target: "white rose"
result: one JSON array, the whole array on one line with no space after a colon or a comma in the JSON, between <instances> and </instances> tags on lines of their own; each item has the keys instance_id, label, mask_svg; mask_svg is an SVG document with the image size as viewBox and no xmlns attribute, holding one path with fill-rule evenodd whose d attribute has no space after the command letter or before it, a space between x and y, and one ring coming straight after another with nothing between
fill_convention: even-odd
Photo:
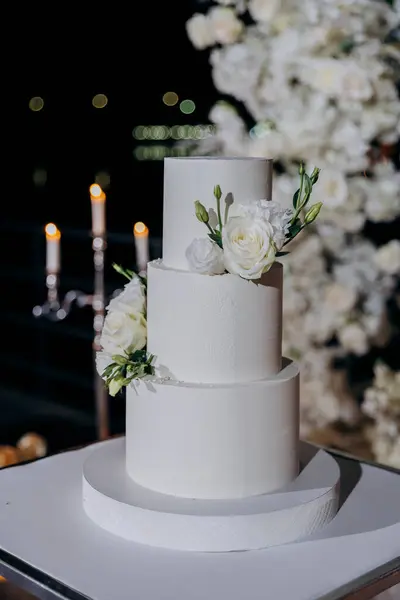
<instances>
[{"instance_id":1,"label":"white rose","mask_svg":"<svg viewBox=\"0 0 400 600\"><path fill-rule=\"evenodd\" d=\"M359 325L355 323L351 323L342 328L338 333L339 342L346 351L352 352L357 355L362 355L367 353L368 349L368 339L366 333Z\"/></svg>"},{"instance_id":2,"label":"white rose","mask_svg":"<svg viewBox=\"0 0 400 600\"><path fill-rule=\"evenodd\" d=\"M353 288L336 283L329 285L325 292L325 302L331 311L338 313L346 313L352 310L356 303L357 299L357 292Z\"/></svg>"},{"instance_id":3,"label":"white rose","mask_svg":"<svg viewBox=\"0 0 400 600\"><path fill-rule=\"evenodd\" d=\"M186 31L190 41L196 49L201 50L213 45L216 41L213 32L210 21L204 14L196 13L186 22Z\"/></svg>"},{"instance_id":4,"label":"white rose","mask_svg":"<svg viewBox=\"0 0 400 600\"><path fill-rule=\"evenodd\" d=\"M214 275L223 274L225 271L222 249L208 238L195 238L186 250L186 256L191 270L203 274Z\"/></svg>"},{"instance_id":5,"label":"white rose","mask_svg":"<svg viewBox=\"0 0 400 600\"><path fill-rule=\"evenodd\" d=\"M252 18L256 21L268 23L272 21L275 18L281 7L282 1L280 0L250 0L248 8L250 14Z\"/></svg>"},{"instance_id":6,"label":"white rose","mask_svg":"<svg viewBox=\"0 0 400 600\"><path fill-rule=\"evenodd\" d=\"M269 222L272 227L272 238L278 252L282 248L288 236L290 223L293 216L293 209L282 209L279 203L273 201L261 200L258 201L252 202L248 205L241 205L240 210L243 214L251 216L254 219L261 219Z\"/></svg>"},{"instance_id":7,"label":"white rose","mask_svg":"<svg viewBox=\"0 0 400 600\"><path fill-rule=\"evenodd\" d=\"M103 350L112 355L128 353L143 349L146 344L147 331L145 317L140 313L128 313L117 310L111 310L106 316L100 340L100 344Z\"/></svg>"},{"instance_id":8,"label":"white rose","mask_svg":"<svg viewBox=\"0 0 400 600\"><path fill-rule=\"evenodd\" d=\"M215 40L219 43L224 45L227 44L232 44L238 40L243 30L243 23L236 16L235 12L231 8L225 7L214 7L209 11L208 15Z\"/></svg>"},{"instance_id":9,"label":"white rose","mask_svg":"<svg viewBox=\"0 0 400 600\"><path fill-rule=\"evenodd\" d=\"M143 313L145 309L145 294L143 285L138 277L134 277L124 288L120 294L111 300L107 308L108 311L115 311L130 313Z\"/></svg>"},{"instance_id":10,"label":"white rose","mask_svg":"<svg viewBox=\"0 0 400 600\"><path fill-rule=\"evenodd\" d=\"M331 169L322 169L319 178L318 182L313 189L313 201L318 202L322 201L327 209L333 209L341 206L346 203L348 196L348 185L345 177L342 172Z\"/></svg>"},{"instance_id":11,"label":"white rose","mask_svg":"<svg viewBox=\"0 0 400 600\"><path fill-rule=\"evenodd\" d=\"M375 255L374 260L379 269L385 273L392 275L400 274L400 241L394 239L378 249Z\"/></svg>"},{"instance_id":12,"label":"white rose","mask_svg":"<svg viewBox=\"0 0 400 600\"><path fill-rule=\"evenodd\" d=\"M246 279L259 279L262 275L270 269L275 260L275 248L273 242L273 230L272 226L269 222L262 219L254 219L249 216L237 216L230 218L223 229L222 235L223 239L224 258L225 266L228 272L239 275Z\"/></svg>"}]
</instances>

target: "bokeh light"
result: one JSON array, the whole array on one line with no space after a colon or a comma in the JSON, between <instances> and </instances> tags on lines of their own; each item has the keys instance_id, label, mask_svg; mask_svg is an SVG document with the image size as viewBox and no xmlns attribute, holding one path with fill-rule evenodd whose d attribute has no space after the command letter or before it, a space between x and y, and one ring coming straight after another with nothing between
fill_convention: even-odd
<instances>
[{"instance_id":1,"label":"bokeh light","mask_svg":"<svg viewBox=\"0 0 400 600\"><path fill-rule=\"evenodd\" d=\"M182 113L187 114L191 114L195 111L196 107L195 103L191 100L188 99L184 100L180 103L180 109Z\"/></svg>"},{"instance_id":2,"label":"bokeh light","mask_svg":"<svg viewBox=\"0 0 400 600\"><path fill-rule=\"evenodd\" d=\"M99 185L102 189L106 190L109 188L110 184L110 174L106 171L99 171L95 176L95 183Z\"/></svg>"},{"instance_id":3,"label":"bokeh light","mask_svg":"<svg viewBox=\"0 0 400 600\"><path fill-rule=\"evenodd\" d=\"M44 169L35 169L32 176L33 182L36 186L40 187L45 185L47 181L47 171Z\"/></svg>"},{"instance_id":4,"label":"bokeh light","mask_svg":"<svg viewBox=\"0 0 400 600\"><path fill-rule=\"evenodd\" d=\"M135 140L142 141L148 140L157 141L155 140L163 141L171 139L174 140L206 139L212 137L215 133L216 129L214 124L207 124L191 125L187 124L185 125L174 125L170 126L164 125L139 125L133 129L132 134Z\"/></svg>"},{"instance_id":5,"label":"bokeh light","mask_svg":"<svg viewBox=\"0 0 400 600\"><path fill-rule=\"evenodd\" d=\"M33 112L37 112L43 109L44 105L44 100L40 97L34 97L30 99L29 103L29 107Z\"/></svg>"},{"instance_id":6,"label":"bokeh light","mask_svg":"<svg viewBox=\"0 0 400 600\"><path fill-rule=\"evenodd\" d=\"M102 94L98 94L93 97L92 101L92 105L96 108L100 109L105 107L108 103L108 99L106 95Z\"/></svg>"},{"instance_id":7,"label":"bokeh light","mask_svg":"<svg viewBox=\"0 0 400 600\"><path fill-rule=\"evenodd\" d=\"M168 92L163 95L163 103L168 106L174 106L178 103L179 99L178 95L174 92Z\"/></svg>"}]
</instances>

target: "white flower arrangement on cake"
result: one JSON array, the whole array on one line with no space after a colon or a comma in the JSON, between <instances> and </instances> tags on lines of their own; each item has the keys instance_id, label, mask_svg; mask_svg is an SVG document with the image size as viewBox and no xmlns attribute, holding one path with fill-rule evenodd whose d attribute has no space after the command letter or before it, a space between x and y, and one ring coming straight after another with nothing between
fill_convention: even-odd
<instances>
[{"instance_id":1,"label":"white flower arrangement on cake","mask_svg":"<svg viewBox=\"0 0 400 600\"><path fill-rule=\"evenodd\" d=\"M147 337L146 302L147 278L114 264L114 268L129 280L120 294L113 298L106 308L107 313L105 318L100 340L101 350L96 353L96 365L98 373L103 379L111 396L115 396L120 390L134 380L154 374L153 362L155 357L146 351Z\"/></svg>"},{"instance_id":2,"label":"white flower arrangement on cake","mask_svg":"<svg viewBox=\"0 0 400 600\"><path fill-rule=\"evenodd\" d=\"M215 186L216 213L207 210L199 201L195 201L195 213L198 220L207 226L208 237L193 240L186 253L191 270L202 274L215 275L230 273L248 280L256 280L269 270L277 257L287 254L281 250L318 217L322 205L321 201L308 208L314 184L318 181L320 170L316 167L309 176L302 164L299 169L300 186L293 197L293 209L283 209L275 202L263 200L254 201L247 205L235 205L235 216L228 216L233 204L230 193L226 194L224 216L222 220L221 205L222 191L219 185ZM100 339L101 350L96 353L96 370L104 381L111 396L114 396L133 381L156 375L155 356L147 352L147 277L114 264L115 270L129 280L123 290L111 300L107 307Z\"/></svg>"},{"instance_id":3,"label":"white flower arrangement on cake","mask_svg":"<svg viewBox=\"0 0 400 600\"><path fill-rule=\"evenodd\" d=\"M308 208L302 220L303 214L309 202L314 186L318 181L320 170L316 167L309 176L305 171L304 165L299 166L300 186L293 197L293 209L283 209L278 203L271 200L260 200L235 207L235 216L228 216L232 205L230 192L226 195L225 202L224 219L221 210L222 191L219 185L215 186L213 193L216 201L216 213L213 209L207 210L199 200L195 201L195 213L198 220L208 227L208 237L194 239L185 252L191 271L209 275L219 275L227 272L249 280L256 280L269 270L277 258L288 253L281 250L318 217L323 202L319 202Z\"/></svg>"}]
</instances>

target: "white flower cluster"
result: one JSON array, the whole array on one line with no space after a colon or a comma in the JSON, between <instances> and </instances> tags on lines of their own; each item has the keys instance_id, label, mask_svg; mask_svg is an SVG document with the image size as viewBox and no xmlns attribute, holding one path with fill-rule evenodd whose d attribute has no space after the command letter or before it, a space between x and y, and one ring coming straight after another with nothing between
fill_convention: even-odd
<instances>
[{"instance_id":1,"label":"white flower cluster","mask_svg":"<svg viewBox=\"0 0 400 600\"><path fill-rule=\"evenodd\" d=\"M99 375L103 377L106 369L115 362L115 357L126 357L145 348L147 341L146 302L145 289L140 279L134 276L119 294L111 300L106 309L107 313L104 322L100 340L101 351L96 352L96 367ZM122 386L122 382L114 377L110 382L109 392L113 397Z\"/></svg>"},{"instance_id":2,"label":"white flower cluster","mask_svg":"<svg viewBox=\"0 0 400 600\"><path fill-rule=\"evenodd\" d=\"M375 456L378 462L398 468L400 468L400 371L394 372L385 364L379 362L375 365L374 374L374 380L371 386L366 390L362 407L364 413L369 417L373 419L374 424L370 431L370 439Z\"/></svg>"},{"instance_id":3,"label":"white flower cluster","mask_svg":"<svg viewBox=\"0 0 400 600\"><path fill-rule=\"evenodd\" d=\"M284 321L284 351L300 361L303 375L302 400L302 432L339 420L351 421L357 418L357 406L347 387L345 375L332 366L349 354L362 356L373 346L385 345L391 333L385 308L400 274L400 241L390 238L378 248L363 236L365 225L370 229L376 223L389 224L400 217L400 174L392 164L392 150L400 135L400 101L396 85L400 78L400 52L393 33L400 23L400 3L371 0L305 0L301 3L291 0L245 0L237 9L236 2L225 0L213 8L229 8L244 25L237 25L227 44L210 34L205 47L209 47L213 81L219 93L243 104L255 124L249 128L231 103L219 102L211 109L210 118L218 131L205 150L225 155L274 157L281 167L274 180L274 199L284 207L290 206L299 161L308 169L317 164L322 169L312 199L325 203L313 231L301 233L293 244L297 247L283 260L285 268ZM191 19L188 24L189 37L197 48L199 31ZM204 16L208 32L212 32L211 17ZM231 15L224 25L233 32Z\"/></svg>"},{"instance_id":4,"label":"white flower cluster","mask_svg":"<svg viewBox=\"0 0 400 600\"><path fill-rule=\"evenodd\" d=\"M293 210L283 208L276 202L264 200L258 200L248 204L235 206L235 214L227 219L221 230L221 246L209 238L195 238L187 249L186 256L191 270L200 273L210 275L218 275L226 272L237 275L246 279L260 279L262 275L270 269L276 258L277 253L281 250L287 240L291 220L293 216Z\"/></svg>"}]
</instances>

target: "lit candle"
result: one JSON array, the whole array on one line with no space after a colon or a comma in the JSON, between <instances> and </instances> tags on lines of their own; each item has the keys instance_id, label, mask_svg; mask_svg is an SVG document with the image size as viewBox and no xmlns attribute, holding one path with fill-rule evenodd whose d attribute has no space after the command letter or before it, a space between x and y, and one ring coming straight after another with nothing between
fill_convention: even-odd
<instances>
[{"instance_id":1,"label":"lit candle","mask_svg":"<svg viewBox=\"0 0 400 600\"><path fill-rule=\"evenodd\" d=\"M95 236L105 236L105 206L106 196L101 187L97 184L92 184L90 187L90 193L92 212L92 234Z\"/></svg>"},{"instance_id":2,"label":"lit candle","mask_svg":"<svg viewBox=\"0 0 400 600\"><path fill-rule=\"evenodd\" d=\"M136 256L136 264L139 272L147 270L147 264L149 261L149 231L146 225L142 222L137 222L134 226L133 230L135 242Z\"/></svg>"},{"instance_id":3,"label":"lit candle","mask_svg":"<svg viewBox=\"0 0 400 600\"><path fill-rule=\"evenodd\" d=\"M60 271L60 242L61 234L56 225L52 223L48 223L45 228L46 240L46 269L47 273L56 274Z\"/></svg>"}]
</instances>

